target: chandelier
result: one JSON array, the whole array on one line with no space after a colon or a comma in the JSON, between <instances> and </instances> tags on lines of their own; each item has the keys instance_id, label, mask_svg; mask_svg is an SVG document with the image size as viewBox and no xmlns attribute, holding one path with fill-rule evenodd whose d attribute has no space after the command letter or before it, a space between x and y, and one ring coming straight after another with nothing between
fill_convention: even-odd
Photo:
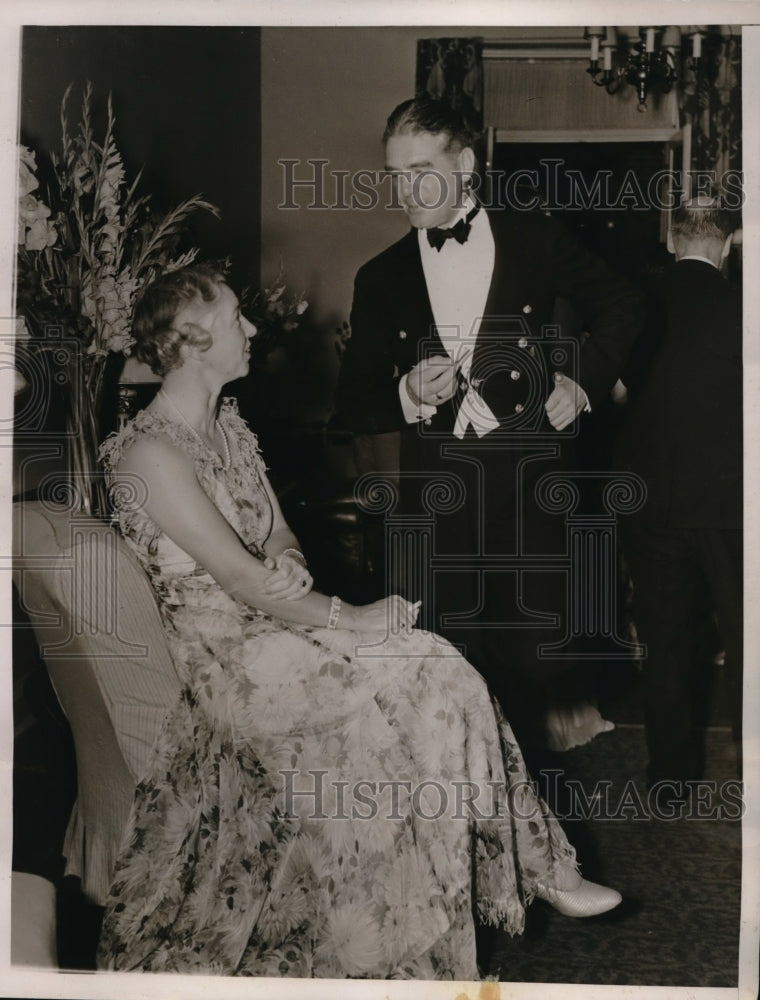
<instances>
[{"instance_id":1,"label":"chandelier","mask_svg":"<svg viewBox=\"0 0 760 1000\"><path fill-rule=\"evenodd\" d=\"M686 64L694 73L698 73L702 52L702 43L707 31L707 26L692 25L681 28L677 26L638 27L638 40L628 44L627 51L619 48L616 27L585 27L584 37L591 41L590 64L587 70L596 85L605 88L609 94L614 94L626 83L637 88L639 112L645 112L648 94L653 90L667 94L679 79L682 36L691 39L691 55Z\"/></svg>"}]
</instances>

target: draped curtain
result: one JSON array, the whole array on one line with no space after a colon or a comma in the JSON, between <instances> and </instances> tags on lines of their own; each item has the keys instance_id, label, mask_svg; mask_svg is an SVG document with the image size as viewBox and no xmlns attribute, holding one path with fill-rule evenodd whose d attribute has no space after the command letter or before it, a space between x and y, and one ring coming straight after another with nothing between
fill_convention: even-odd
<instances>
[{"instance_id":1,"label":"draped curtain","mask_svg":"<svg viewBox=\"0 0 760 1000\"><path fill-rule=\"evenodd\" d=\"M478 132L482 129L483 90L482 39L477 37L465 38L443 38L419 39L417 46L416 92L447 102L462 115L471 127Z\"/></svg>"},{"instance_id":2,"label":"draped curtain","mask_svg":"<svg viewBox=\"0 0 760 1000\"><path fill-rule=\"evenodd\" d=\"M724 35L708 33L704 43L702 65L696 79L691 72L682 93L682 108L686 121L692 122L692 170L714 171L717 182L729 170L742 170L741 37L737 35Z\"/></svg>"}]
</instances>

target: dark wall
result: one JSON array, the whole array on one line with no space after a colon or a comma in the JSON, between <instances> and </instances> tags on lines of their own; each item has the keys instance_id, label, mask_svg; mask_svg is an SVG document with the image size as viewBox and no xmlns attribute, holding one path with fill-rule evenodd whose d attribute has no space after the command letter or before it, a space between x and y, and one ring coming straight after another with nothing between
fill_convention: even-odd
<instances>
[{"instance_id":1,"label":"dark wall","mask_svg":"<svg viewBox=\"0 0 760 1000\"><path fill-rule=\"evenodd\" d=\"M75 81L69 113L71 123L78 121L83 84L92 81L97 138L102 137L108 91L113 92L117 145L127 166L127 180L131 182L140 166L145 167L139 191L153 195L158 208L168 207L191 195L201 193L221 210L221 222L208 215L195 217L192 234L205 257L232 257L231 284L258 286L260 265L260 165L261 159L260 28L205 27L72 27L27 27L23 31L20 115L21 141L41 153L60 149L60 101L68 83Z\"/></svg>"}]
</instances>

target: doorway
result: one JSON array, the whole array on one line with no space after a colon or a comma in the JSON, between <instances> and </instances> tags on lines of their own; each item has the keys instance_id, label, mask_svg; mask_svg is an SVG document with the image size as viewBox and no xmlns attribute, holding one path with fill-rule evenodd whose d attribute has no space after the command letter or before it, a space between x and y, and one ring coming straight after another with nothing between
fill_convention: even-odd
<instances>
[{"instance_id":1,"label":"doorway","mask_svg":"<svg viewBox=\"0 0 760 1000\"><path fill-rule=\"evenodd\" d=\"M668 203L667 179L663 173L668 167L668 147L662 142L508 142L494 145L492 171L498 185L499 202L524 211L528 205L552 215L576 235L590 250L633 281L646 287L661 273L669 258L664 241L663 213Z\"/></svg>"}]
</instances>

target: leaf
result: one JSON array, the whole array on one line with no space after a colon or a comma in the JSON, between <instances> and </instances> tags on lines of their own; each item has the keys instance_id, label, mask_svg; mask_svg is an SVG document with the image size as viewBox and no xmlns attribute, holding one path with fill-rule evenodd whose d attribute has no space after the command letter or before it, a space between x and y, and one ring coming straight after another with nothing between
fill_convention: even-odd
<instances>
[{"instance_id":1,"label":"leaf","mask_svg":"<svg viewBox=\"0 0 760 1000\"><path fill-rule=\"evenodd\" d=\"M71 142L68 132L68 125L67 108L68 102L73 86L73 81L69 83L64 93L61 104L60 116L62 139L63 152L64 162L68 161L71 151Z\"/></svg>"},{"instance_id":2,"label":"leaf","mask_svg":"<svg viewBox=\"0 0 760 1000\"><path fill-rule=\"evenodd\" d=\"M111 346L128 352L131 341L127 330L139 282L152 279L168 263L175 268L185 266L196 258L197 248L178 255L175 249L191 212L208 210L218 217L218 210L199 195L184 201L157 223L149 219L150 196L137 194L142 171L129 183L115 134L116 124L113 95L108 93L106 129L100 144L93 133L92 108L93 86L87 80L82 90L79 120L72 126L70 108L74 84L69 83L60 102L61 152L52 154L53 171L45 204L50 208L50 225L59 234L53 251L50 247L18 254L20 283L18 299L29 298L33 279L37 287L33 312L24 304L33 324L48 323L54 317L81 339L88 359L101 358Z\"/></svg>"},{"instance_id":3,"label":"leaf","mask_svg":"<svg viewBox=\"0 0 760 1000\"><path fill-rule=\"evenodd\" d=\"M158 224L147 241L146 245L134 265L134 271L137 276L149 265L157 262L162 252L171 238L179 235L188 216L198 210L208 211L216 217L220 217L219 210L199 194L188 199L170 211Z\"/></svg>"}]
</instances>

